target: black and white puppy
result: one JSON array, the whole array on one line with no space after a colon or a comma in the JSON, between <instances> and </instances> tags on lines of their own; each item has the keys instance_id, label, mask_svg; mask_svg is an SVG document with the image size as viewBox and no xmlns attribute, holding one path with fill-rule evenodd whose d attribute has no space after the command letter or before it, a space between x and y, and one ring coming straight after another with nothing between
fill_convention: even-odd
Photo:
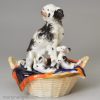
<instances>
[{"instance_id":1,"label":"black and white puppy","mask_svg":"<svg viewBox=\"0 0 100 100\"><path fill-rule=\"evenodd\" d=\"M35 57L39 57L44 55L47 49L46 49L48 46L54 49L55 48L60 44L64 35L64 31L62 23L62 20L64 16L63 10L59 7L56 6L52 4L47 4L49 5L44 6L41 11L41 15L42 15L44 22L45 20L45 25L34 33L33 37L30 42L29 46L27 50L28 53L26 59L26 63L25 68L27 68L27 70L31 70L31 68L30 68ZM52 62L52 57L51 55L53 54L50 55L51 59L51 64L54 60L54 58ZM56 60L57 56L57 54L55 54L56 57L54 57Z\"/></svg>"},{"instance_id":2,"label":"black and white puppy","mask_svg":"<svg viewBox=\"0 0 100 100\"><path fill-rule=\"evenodd\" d=\"M58 69L54 68L51 68L46 66L47 64L47 59L42 56L37 59L34 59L34 63L33 68L34 69L39 72L44 73L53 73Z\"/></svg>"},{"instance_id":3,"label":"black and white puppy","mask_svg":"<svg viewBox=\"0 0 100 100\"><path fill-rule=\"evenodd\" d=\"M75 67L80 65L82 61L80 60L76 63L74 63L70 61L69 60L66 55L68 53L71 51L71 48L67 48L66 46L61 46L57 47L57 50L59 54L58 55L58 62L61 66L62 68L67 69L74 69Z\"/></svg>"}]
</instances>

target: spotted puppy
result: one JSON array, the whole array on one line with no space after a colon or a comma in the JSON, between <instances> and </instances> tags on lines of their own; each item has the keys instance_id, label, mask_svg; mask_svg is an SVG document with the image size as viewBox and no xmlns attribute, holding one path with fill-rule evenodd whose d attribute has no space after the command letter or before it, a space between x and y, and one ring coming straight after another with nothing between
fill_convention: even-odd
<instances>
[{"instance_id":1,"label":"spotted puppy","mask_svg":"<svg viewBox=\"0 0 100 100\"><path fill-rule=\"evenodd\" d=\"M45 20L45 25L34 33L33 37L30 42L29 46L27 50L28 54L27 52L26 63L25 68L28 68L26 69L31 70L30 66L32 65L33 60L35 57L39 57L40 55L44 55L46 51L46 47L49 46L56 48L61 42L64 34L64 28L63 30L62 20L64 16L63 10L59 7L56 6L52 4L47 4L49 5L44 6L41 11L41 15L42 15L44 22ZM56 58L58 57L53 57ZM51 58L51 55L50 56Z\"/></svg>"},{"instance_id":2,"label":"spotted puppy","mask_svg":"<svg viewBox=\"0 0 100 100\"><path fill-rule=\"evenodd\" d=\"M34 70L35 70L42 73L54 73L56 70L56 68L51 68L46 66L47 64L47 59L42 56L37 59L34 59L33 71Z\"/></svg>"},{"instance_id":3,"label":"spotted puppy","mask_svg":"<svg viewBox=\"0 0 100 100\"><path fill-rule=\"evenodd\" d=\"M74 69L74 67L75 67L81 63L81 60L80 60L76 63L74 63L70 62L66 55L67 52L68 54L71 50L72 49L65 47L67 46L60 46L56 48L58 49L57 50L59 54L58 55L58 62L61 66L62 68L67 69Z\"/></svg>"}]
</instances>

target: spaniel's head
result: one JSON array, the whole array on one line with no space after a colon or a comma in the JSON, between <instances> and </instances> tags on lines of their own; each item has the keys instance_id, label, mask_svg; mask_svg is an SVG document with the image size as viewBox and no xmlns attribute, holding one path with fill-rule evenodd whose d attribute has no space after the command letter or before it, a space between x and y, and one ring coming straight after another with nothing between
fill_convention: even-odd
<instances>
[{"instance_id":1,"label":"spaniel's head","mask_svg":"<svg viewBox=\"0 0 100 100\"><path fill-rule=\"evenodd\" d=\"M47 4L49 5L44 6L41 11L41 15L42 15L44 20L48 22L49 21L55 21L53 20L61 21L64 16L63 10L59 7L56 6L52 4Z\"/></svg>"}]
</instances>

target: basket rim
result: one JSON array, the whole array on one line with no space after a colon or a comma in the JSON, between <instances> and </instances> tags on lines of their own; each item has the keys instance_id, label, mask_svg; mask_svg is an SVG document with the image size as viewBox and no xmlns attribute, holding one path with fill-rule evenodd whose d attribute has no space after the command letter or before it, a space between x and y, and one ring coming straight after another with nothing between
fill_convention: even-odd
<instances>
[{"instance_id":1,"label":"basket rim","mask_svg":"<svg viewBox=\"0 0 100 100\"><path fill-rule=\"evenodd\" d=\"M43 79L48 78L58 78L67 77L80 76L79 73L63 72L59 73L47 73L34 75L31 75L31 77L34 76L35 77L39 77L36 79L40 79L43 78L41 79L45 78ZM17 65L17 60L13 57L9 57L8 60L10 66L12 67L12 63L14 67L15 66ZM80 59L81 61L83 58L83 61L80 66L83 68L85 67L89 59L89 57L87 56L84 57ZM79 60L70 59L72 62L76 62ZM40 75L44 76L46 77L40 77ZM15 64L15 62L16 62L16 63ZM29 77L30 77L30 76L29 75Z\"/></svg>"}]
</instances>

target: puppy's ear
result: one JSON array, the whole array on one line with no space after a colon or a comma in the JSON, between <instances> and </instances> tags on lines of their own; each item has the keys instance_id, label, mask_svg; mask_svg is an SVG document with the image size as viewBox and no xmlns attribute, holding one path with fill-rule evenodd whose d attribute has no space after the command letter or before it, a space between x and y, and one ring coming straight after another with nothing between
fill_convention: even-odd
<instances>
[{"instance_id":1,"label":"puppy's ear","mask_svg":"<svg viewBox=\"0 0 100 100\"><path fill-rule=\"evenodd\" d=\"M64 13L62 9L57 9L54 13L54 18L58 20L60 20L64 17Z\"/></svg>"}]
</instances>

